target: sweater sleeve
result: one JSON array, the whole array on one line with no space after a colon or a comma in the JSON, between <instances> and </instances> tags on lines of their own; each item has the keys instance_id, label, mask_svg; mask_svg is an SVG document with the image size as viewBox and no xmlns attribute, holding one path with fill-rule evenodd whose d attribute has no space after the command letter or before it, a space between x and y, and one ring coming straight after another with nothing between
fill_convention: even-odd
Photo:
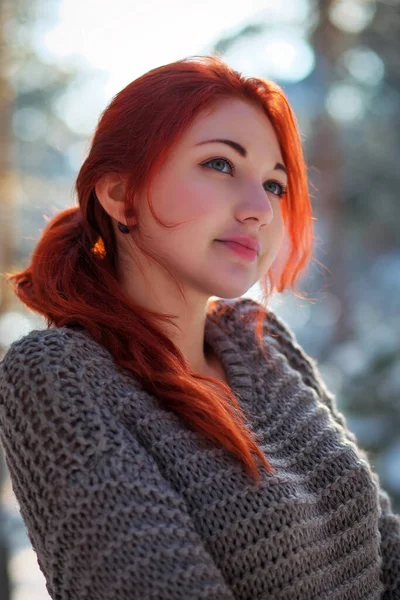
<instances>
[{"instance_id":1,"label":"sweater sleeve","mask_svg":"<svg viewBox=\"0 0 400 600\"><path fill-rule=\"evenodd\" d=\"M385 592L382 596L383 600L391 600L400 599L400 515L394 514L390 498L388 494L380 484L379 476L372 468L367 454L359 445L356 436L348 427L345 416L338 409L335 395L328 389L322 377L316 360L308 355L298 343L294 334L286 324L271 311L267 323L268 331L279 337L279 343L290 364L300 372L305 383L316 390L321 400L329 409L334 419L342 428L347 439L356 445L358 452L368 464L378 489L380 509L379 528L381 536L382 569L381 578L385 586Z\"/></svg>"},{"instance_id":2,"label":"sweater sleeve","mask_svg":"<svg viewBox=\"0 0 400 600\"><path fill-rule=\"evenodd\" d=\"M87 377L83 359L81 371L75 369L67 355L74 350L69 341L46 331L39 338L15 344L0 364L0 436L15 495L50 596L55 600L108 600L187 599L232 600L234 596L204 545L189 514L184 499L168 484L155 461L134 433L118 425L112 412L97 401L98 392Z\"/></svg>"}]
</instances>

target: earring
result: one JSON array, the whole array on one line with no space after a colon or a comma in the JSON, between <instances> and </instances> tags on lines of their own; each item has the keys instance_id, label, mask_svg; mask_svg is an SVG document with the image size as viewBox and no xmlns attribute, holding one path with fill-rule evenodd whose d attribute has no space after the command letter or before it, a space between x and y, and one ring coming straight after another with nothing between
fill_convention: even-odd
<instances>
[{"instance_id":1,"label":"earring","mask_svg":"<svg viewBox=\"0 0 400 600\"><path fill-rule=\"evenodd\" d=\"M126 225L120 222L118 222L118 228L121 232L125 234L129 233L129 227Z\"/></svg>"}]
</instances>

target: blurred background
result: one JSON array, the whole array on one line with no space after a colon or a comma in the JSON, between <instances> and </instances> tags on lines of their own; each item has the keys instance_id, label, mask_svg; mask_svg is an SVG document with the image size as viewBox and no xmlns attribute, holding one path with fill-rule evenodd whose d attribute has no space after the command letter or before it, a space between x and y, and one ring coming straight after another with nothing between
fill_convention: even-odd
<instances>
[{"instance_id":1,"label":"blurred background","mask_svg":"<svg viewBox=\"0 0 400 600\"><path fill-rule=\"evenodd\" d=\"M149 69L190 55L219 53L235 68L247 75L273 79L283 87L297 115L308 165L316 235L314 260L300 287L309 299L303 300L289 292L272 299L271 307L291 326L303 348L317 360L326 383L335 394L340 407L392 499L395 511L400 513L400 29L400 4L398 0L230 0L229 4L206 0L197 3L180 0L135 2L115 0L111 4L100 0L0 0L0 274L25 266L47 219L76 201L73 191L74 181L101 112L116 92ZM0 598L6 600L48 600L48 594L18 510L0 447ZM45 322L18 302L0 275L0 359L13 341L34 328L45 328ZM257 287L245 294L257 299Z\"/></svg>"}]
</instances>

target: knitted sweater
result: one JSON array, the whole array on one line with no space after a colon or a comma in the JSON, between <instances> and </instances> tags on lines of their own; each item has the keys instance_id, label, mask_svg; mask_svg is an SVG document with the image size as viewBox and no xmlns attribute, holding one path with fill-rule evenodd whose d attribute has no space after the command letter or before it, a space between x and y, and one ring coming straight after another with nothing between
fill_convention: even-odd
<instances>
[{"instance_id":1,"label":"knitted sweater","mask_svg":"<svg viewBox=\"0 0 400 600\"><path fill-rule=\"evenodd\" d=\"M286 600L367 600L400 598L400 518L392 513L391 502L336 405L334 396L328 391L317 368L317 362L303 351L289 327L269 308L263 335L270 355L266 361L257 345L253 331L237 318L255 307L253 299L220 300L206 322L205 339L222 361L251 429L261 436L261 446L276 472L271 475L261 466L262 486L253 481L236 458L194 431L156 397L146 392L130 372L117 366L110 353L85 331L64 327L35 330L12 344L0 365L0 434L15 495L50 596L55 600L233 600L281 599ZM231 306L222 318L220 308L227 303Z\"/></svg>"}]
</instances>

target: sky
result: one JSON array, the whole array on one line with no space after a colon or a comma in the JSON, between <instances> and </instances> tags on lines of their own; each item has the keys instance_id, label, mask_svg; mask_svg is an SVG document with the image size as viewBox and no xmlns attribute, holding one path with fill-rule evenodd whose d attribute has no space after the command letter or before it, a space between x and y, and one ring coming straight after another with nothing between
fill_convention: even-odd
<instances>
[{"instance_id":1,"label":"sky","mask_svg":"<svg viewBox=\"0 0 400 600\"><path fill-rule=\"evenodd\" d=\"M299 23L304 22L310 7L309 0L286 0L284 4L271 0L231 0L227 3L204 0L200 2L184 0L171 0L164 2L157 0L136 1L128 0L115 0L111 3L97 0L62 0L58 3L48 3L56 12L50 21L44 13L37 27L35 44L44 61L55 61L60 65L90 68L103 73L101 89L97 91L98 106L91 106L91 113L96 112L127 84L150 69L190 55L208 53L215 42L223 36L231 35L248 23L267 21L271 26L268 36L253 40L253 46L247 42L246 48L238 47L232 61L245 73L247 67L254 76L269 63L272 78L279 54L279 69L291 77L295 71L297 78L305 77L313 66L312 52L302 38ZM287 28L289 43L282 42L282 26ZM80 121L88 123L88 130L92 125L91 119L84 116Z\"/></svg>"}]
</instances>

